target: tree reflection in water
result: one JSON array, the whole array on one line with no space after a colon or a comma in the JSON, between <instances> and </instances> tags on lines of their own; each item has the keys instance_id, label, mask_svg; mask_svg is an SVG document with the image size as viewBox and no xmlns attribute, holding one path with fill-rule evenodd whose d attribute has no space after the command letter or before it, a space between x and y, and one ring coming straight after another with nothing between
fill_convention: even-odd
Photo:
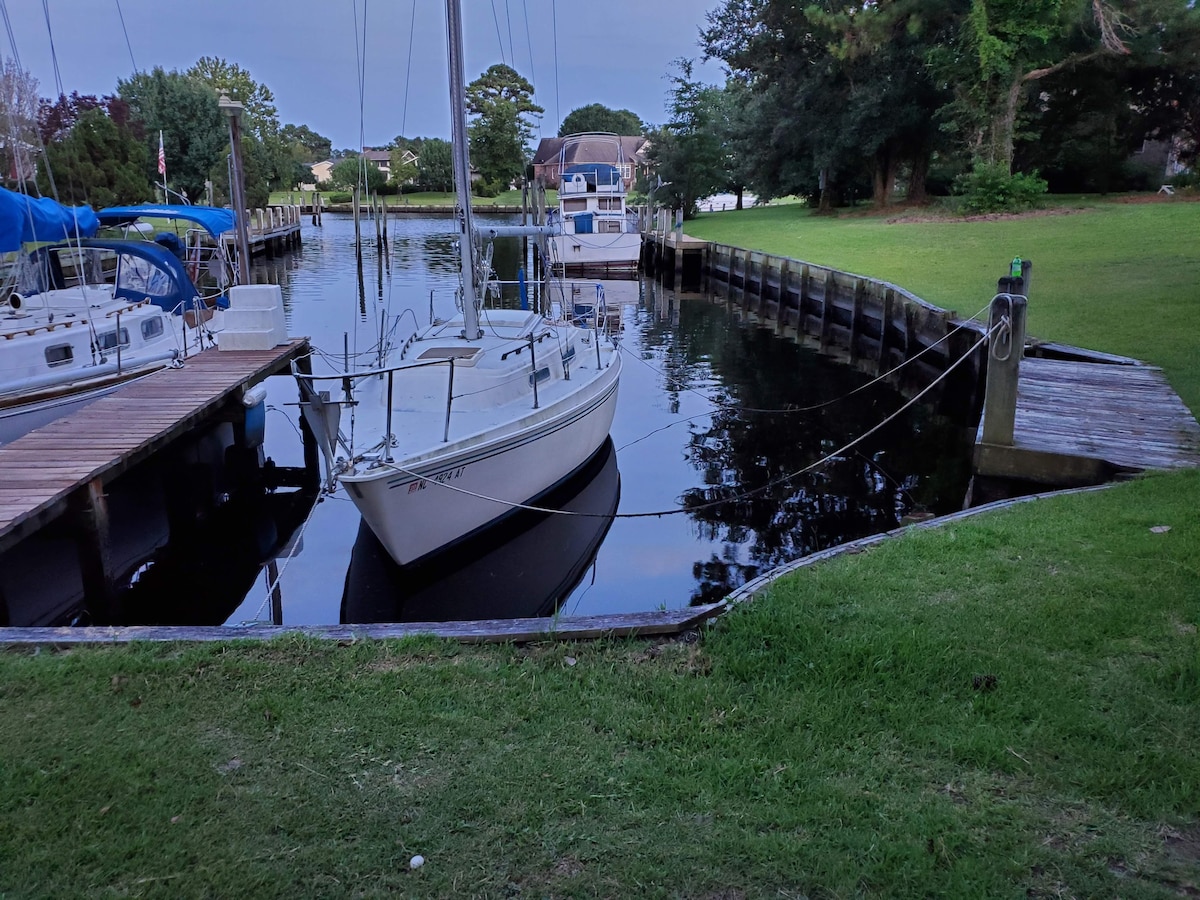
<instances>
[{"instance_id":1,"label":"tree reflection in water","mask_svg":"<svg viewBox=\"0 0 1200 900\"><path fill-rule=\"evenodd\" d=\"M711 416L692 421L685 451L689 463L701 473L703 485L686 490L680 498L702 540L721 543L722 550L694 563L693 603L712 602L764 571L818 550L897 526L914 507L944 513L960 507L967 485L970 439L966 429L941 417L927 406L916 406L853 448L811 471L788 478L872 428L906 402L898 392L880 383L845 400L837 400L870 380L868 376L768 331L736 322L722 306L698 299L676 305L677 313L648 322L641 338L645 356L665 374L663 389L676 412L681 391L697 390L718 404Z\"/></svg>"}]
</instances>

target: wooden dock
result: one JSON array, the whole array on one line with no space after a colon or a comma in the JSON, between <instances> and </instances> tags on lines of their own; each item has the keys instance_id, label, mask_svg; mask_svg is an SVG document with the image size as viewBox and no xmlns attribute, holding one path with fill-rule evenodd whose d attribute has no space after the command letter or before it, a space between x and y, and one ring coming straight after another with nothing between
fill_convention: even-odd
<instances>
[{"instance_id":1,"label":"wooden dock","mask_svg":"<svg viewBox=\"0 0 1200 900\"><path fill-rule=\"evenodd\" d=\"M981 475L1059 485L1100 483L1118 473L1200 466L1200 426L1157 367L1036 358L1024 358L1020 363L1012 445L1008 446L986 443L981 438L976 450L976 472Z\"/></svg>"},{"instance_id":2,"label":"wooden dock","mask_svg":"<svg viewBox=\"0 0 1200 900\"><path fill-rule=\"evenodd\" d=\"M206 351L189 357L181 368L162 370L132 383L70 415L50 423L0 448L0 551L5 550L69 510L89 509L101 500L104 485L204 421L217 417L228 402L241 400L245 390L272 375L287 371L290 361L308 352L308 340L295 339L268 351Z\"/></svg>"},{"instance_id":3,"label":"wooden dock","mask_svg":"<svg viewBox=\"0 0 1200 900\"><path fill-rule=\"evenodd\" d=\"M248 226L247 239L251 256L264 255L272 259L288 250L299 247L301 242L301 219L304 213L300 205L270 206L269 207L245 211ZM220 236L228 251L236 249L236 232L228 232Z\"/></svg>"}]
</instances>

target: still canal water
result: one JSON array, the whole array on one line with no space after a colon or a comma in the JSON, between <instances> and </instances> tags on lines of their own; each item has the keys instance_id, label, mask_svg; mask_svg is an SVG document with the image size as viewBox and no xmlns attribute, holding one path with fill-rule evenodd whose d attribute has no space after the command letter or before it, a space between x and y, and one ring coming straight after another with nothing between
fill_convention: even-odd
<instances>
[{"instance_id":1,"label":"still canal water","mask_svg":"<svg viewBox=\"0 0 1200 900\"><path fill-rule=\"evenodd\" d=\"M304 494L280 491L257 513L231 503L209 514L202 529L167 527L153 485L188 486L195 481L169 453L142 466L131 491L114 490L110 503L113 518L140 523L147 534L112 552L136 574L112 608L79 608L77 576L65 593L50 589L61 560L73 555L69 535L49 531L20 552L35 599L33 609L17 608L10 592L7 614L11 624L208 624L282 621L286 624L469 619L549 614L592 615L674 608L715 600L761 572L820 549L894 527L911 511L947 512L960 508L968 477L969 435L965 429L917 406L828 464L789 478L872 428L905 402L898 393L879 383L850 396L869 377L766 330L739 324L722 304L701 296L681 298L647 281L602 282L609 308L618 308L625 356L612 440L584 471L543 503L590 515L570 517L523 512L430 564L400 570L387 558L342 490L322 498L308 517ZM373 223L366 223L362 282L358 278L352 219L328 214L322 227L305 226L302 250L255 266L255 279L282 286L290 334L308 336L316 349L315 367L370 366L382 323L401 315L401 335L452 312L457 275L451 217L391 219L388 251L376 252ZM286 376L269 380L266 452L280 466L302 466L296 384ZM521 255L517 239L498 242L494 261L501 278L514 280ZM564 298L593 299L598 282L579 280L566 284ZM169 531L172 541L143 563L136 546L161 546ZM352 413L342 415L342 432L352 428ZM262 568L263 555L283 546Z\"/></svg>"},{"instance_id":2,"label":"still canal water","mask_svg":"<svg viewBox=\"0 0 1200 900\"><path fill-rule=\"evenodd\" d=\"M689 510L659 517L587 519L525 515L431 569L400 573L383 555L342 491L320 502L289 559L280 559L283 621L290 624L346 621L451 619L547 613L557 606L566 616L668 609L716 599L755 575L806 553L895 526L914 506L940 512L959 508L966 488L968 446L962 429L918 407L829 465L790 480L783 479L866 431L904 402L900 395L881 385L836 403L868 378L763 330L737 324L721 305L699 298L681 299L648 282L605 281L607 302L621 306L625 360L610 453L553 499L566 507L596 513ZM404 313L406 327L451 314L456 275L451 218L399 218L389 222L390 249L382 256L375 249L374 226L366 222L362 287L358 283L352 220L329 214L321 228L306 227L302 251L259 267L258 278L282 285L291 334L309 336L316 347L336 360L366 350L377 341L381 317ZM269 384L268 452L279 464L300 465L295 385L285 378ZM269 619L264 575L227 621ZM514 280L521 253L515 238L496 247L499 277ZM594 297L596 281L575 281L576 296Z\"/></svg>"}]
</instances>

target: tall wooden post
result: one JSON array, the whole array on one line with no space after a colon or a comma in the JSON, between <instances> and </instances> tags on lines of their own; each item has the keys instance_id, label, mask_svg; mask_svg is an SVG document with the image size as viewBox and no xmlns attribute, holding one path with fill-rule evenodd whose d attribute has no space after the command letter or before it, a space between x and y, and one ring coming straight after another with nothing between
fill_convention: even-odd
<instances>
[{"instance_id":1,"label":"tall wooden post","mask_svg":"<svg viewBox=\"0 0 1200 900\"><path fill-rule=\"evenodd\" d=\"M315 489L319 487L321 479L320 470L320 449L315 436L308 424L306 417L301 414L300 421L305 479L305 486ZM295 363L296 372L302 375L312 375L311 352L306 352L296 358ZM306 399L302 390L300 396L300 402L304 403Z\"/></svg>"},{"instance_id":2,"label":"tall wooden post","mask_svg":"<svg viewBox=\"0 0 1200 900\"><path fill-rule=\"evenodd\" d=\"M376 244L377 252L381 250L382 246L382 226L380 214L380 199L377 192L371 197L371 205L375 228L376 236Z\"/></svg>"},{"instance_id":3,"label":"tall wooden post","mask_svg":"<svg viewBox=\"0 0 1200 900\"><path fill-rule=\"evenodd\" d=\"M1020 264L1022 276L1009 276L999 279L997 293L992 302L989 319L989 329L992 333L988 346L987 369L982 427L982 443L1009 446L1013 445L1020 361L1023 354L1026 320L1026 276L1031 276L1031 263L1024 261Z\"/></svg>"},{"instance_id":4,"label":"tall wooden post","mask_svg":"<svg viewBox=\"0 0 1200 900\"><path fill-rule=\"evenodd\" d=\"M219 107L229 120L231 151L231 192L232 208L237 211L235 226L236 230L239 261L238 270L240 284L250 284L249 272L251 263L248 235L248 228L243 168L241 152L240 133L241 118L244 108L241 103L230 100L226 94L220 94Z\"/></svg>"}]
</instances>

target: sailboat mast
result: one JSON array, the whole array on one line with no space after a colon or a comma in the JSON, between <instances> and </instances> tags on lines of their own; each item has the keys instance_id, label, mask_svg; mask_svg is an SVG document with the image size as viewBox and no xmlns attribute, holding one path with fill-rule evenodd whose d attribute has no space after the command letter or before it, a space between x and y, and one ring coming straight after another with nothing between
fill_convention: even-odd
<instances>
[{"instance_id":1,"label":"sailboat mast","mask_svg":"<svg viewBox=\"0 0 1200 900\"><path fill-rule=\"evenodd\" d=\"M482 336L479 324L478 296L475 283L474 238L470 193L470 176L463 52L463 36L461 0L446 0L452 122L452 150L457 201L460 208L460 260L463 295L464 335L467 340L476 340Z\"/></svg>"}]
</instances>

